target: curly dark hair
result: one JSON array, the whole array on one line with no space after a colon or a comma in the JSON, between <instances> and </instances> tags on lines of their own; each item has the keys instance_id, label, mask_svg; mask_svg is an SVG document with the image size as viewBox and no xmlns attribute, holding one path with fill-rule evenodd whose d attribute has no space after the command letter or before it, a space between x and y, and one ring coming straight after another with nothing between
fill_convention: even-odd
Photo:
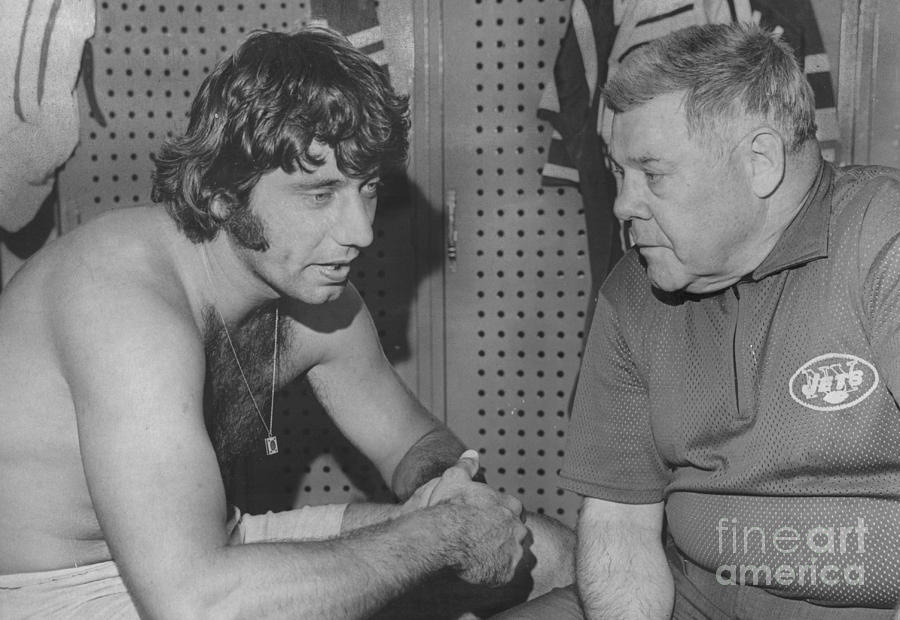
<instances>
[{"instance_id":1,"label":"curly dark hair","mask_svg":"<svg viewBox=\"0 0 900 620\"><path fill-rule=\"evenodd\" d=\"M229 220L245 220L250 192L264 173L279 168L290 173L302 169L308 173L325 162L309 152L314 140L332 147L338 168L349 177L364 178L405 164L408 148L408 97L393 92L385 71L332 29L310 26L293 33L253 31L234 53L220 61L202 84L191 108L189 125L185 134L166 141L156 158L151 199L162 202L179 227L193 242L211 241L226 222L211 213L211 199L221 198L230 208Z\"/></svg>"}]
</instances>

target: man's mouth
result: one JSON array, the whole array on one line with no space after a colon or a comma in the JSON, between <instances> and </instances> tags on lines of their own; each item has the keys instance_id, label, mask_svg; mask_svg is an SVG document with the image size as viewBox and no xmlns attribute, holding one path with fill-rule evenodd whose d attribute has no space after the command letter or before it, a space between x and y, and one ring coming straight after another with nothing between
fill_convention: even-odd
<instances>
[{"instance_id":1,"label":"man's mouth","mask_svg":"<svg viewBox=\"0 0 900 620\"><path fill-rule=\"evenodd\" d=\"M349 276L350 266L350 262L336 262L334 263L324 263L317 265L325 278L335 282L343 282Z\"/></svg>"}]
</instances>

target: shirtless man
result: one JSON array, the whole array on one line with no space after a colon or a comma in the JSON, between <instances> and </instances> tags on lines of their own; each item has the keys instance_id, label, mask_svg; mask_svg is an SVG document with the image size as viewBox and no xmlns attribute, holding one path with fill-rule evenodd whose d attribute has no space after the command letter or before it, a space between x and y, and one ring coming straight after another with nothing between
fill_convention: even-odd
<instances>
[{"instance_id":1,"label":"shirtless man","mask_svg":"<svg viewBox=\"0 0 900 620\"><path fill-rule=\"evenodd\" d=\"M565 530L530 517L525 527L520 502L471 479L478 468L477 453L459 458L465 447L408 392L386 360L366 308L348 279L350 264L371 241L380 171L405 161L408 125L406 101L393 93L376 66L330 30L310 29L295 34L255 33L206 78L194 103L187 133L165 145L157 159L153 199L166 205L119 210L92 221L46 247L20 270L0 299L0 616L101 618L366 617L430 577L450 572L473 584L496 585L509 583L533 536L539 568L564 584L570 575ZM394 505L349 504L304 518L303 510L268 517L234 516L228 506L222 472L249 444L277 449L269 402L274 390L304 373L338 427L375 465L403 503Z\"/></svg>"}]
</instances>

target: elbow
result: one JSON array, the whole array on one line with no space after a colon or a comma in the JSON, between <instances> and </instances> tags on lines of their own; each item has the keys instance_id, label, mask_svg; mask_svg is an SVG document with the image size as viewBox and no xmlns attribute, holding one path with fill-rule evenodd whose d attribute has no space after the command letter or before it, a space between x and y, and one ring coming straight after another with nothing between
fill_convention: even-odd
<instances>
[{"instance_id":1,"label":"elbow","mask_svg":"<svg viewBox=\"0 0 900 620\"><path fill-rule=\"evenodd\" d=\"M248 597L241 593L240 583L225 584L221 579L211 579L212 571L206 570L177 571L178 575L170 575L165 583L158 583L143 587L129 588L130 592L141 617L154 620L227 620L246 616L243 607L248 603Z\"/></svg>"},{"instance_id":2,"label":"elbow","mask_svg":"<svg viewBox=\"0 0 900 620\"><path fill-rule=\"evenodd\" d=\"M228 595L216 600L198 595L190 592L186 592L172 596L166 596L166 600L150 602L138 603L138 607L141 617L153 620L226 620L243 617L235 597Z\"/></svg>"}]
</instances>

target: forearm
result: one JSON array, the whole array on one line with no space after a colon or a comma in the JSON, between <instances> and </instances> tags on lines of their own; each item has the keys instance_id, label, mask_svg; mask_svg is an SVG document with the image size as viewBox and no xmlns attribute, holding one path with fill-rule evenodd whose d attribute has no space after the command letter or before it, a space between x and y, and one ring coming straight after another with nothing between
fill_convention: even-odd
<instances>
[{"instance_id":1,"label":"forearm","mask_svg":"<svg viewBox=\"0 0 900 620\"><path fill-rule=\"evenodd\" d=\"M647 557L633 547L624 545L622 547L609 549L608 555L595 556L588 560L584 559L579 549L577 565L577 576L578 592L587 618L591 620L668 620L671 615L674 597L674 587L671 574L666 563L659 564L658 558Z\"/></svg>"},{"instance_id":2,"label":"forearm","mask_svg":"<svg viewBox=\"0 0 900 620\"><path fill-rule=\"evenodd\" d=\"M193 562L187 561L172 574L171 588L157 590L151 595L155 602L138 599L149 617L207 617L226 618L239 617L348 619L368 617L393 598L456 561L455 550L462 532L451 507L443 506L400 516L387 522L363 528L331 540L291 543L262 543L223 547ZM188 592L178 587L187 577L192 585Z\"/></svg>"},{"instance_id":3,"label":"forearm","mask_svg":"<svg viewBox=\"0 0 900 620\"><path fill-rule=\"evenodd\" d=\"M522 510L520 502L469 479L477 469L477 458L467 454L440 477L424 485L403 505L381 513L378 508L359 520L388 518L333 538L303 542L286 541L228 545L228 537L216 535L217 514L224 518L224 511L200 511L168 521L159 518L161 531L145 536L147 528L135 529L115 538L119 544L111 547L128 589L144 618L232 618L241 617L341 619L370 617L389 601L440 572L448 571L471 584L494 587L511 583L523 556L528 532L520 517ZM134 520L110 518L106 525L116 534L121 534ZM291 529L277 528L290 537Z\"/></svg>"},{"instance_id":4,"label":"forearm","mask_svg":"<svg viewBox=\"0 0 900 620\"><path fill-rule=\"evenodd\" d=\"M587 618L591 620L668 620L672 612L674 597L674 584L668 565L658 529L649 529L624 520L599 521L586 516L584 509L579 519L576 555L576 575L579 596Z\"/></svg>"},{"instance_id":5,"label":"forearm","mask_svg":"<svg viewBox=\"0 0 900 620\"><path fill-rule=\"evenodd\" d=\"M577 577L578 591L587 617L591 620L634 620L669 619L672 610L674 593L674 585L660 543L655 550L628 536L619 536L616 541L604 536L601 540L579 542L577 554Z\"/></svg>"},{"instance_id":6,"label":"forearm","mask_svg":"<svg viewBox=\"0 0 900 620\"><path fill-rule=\"evenodd\" d=\"M358 529L378 524L398 517L407 512L401 504L381 504L360 502L347 504L340 529L342 535Z\"/></svg>"},{"instance_id":7,"label":"forearm","mask_svg":"<svg viewBox=\"0 0 900 620\"><path fill-rule=\"evenodd\" d=\"M418 440L409 448L395 469L392 478L391 485L392 489L399 499L403 501L410 497L417 488L428 481L441 475L446 469L454 464L465 449L461 441L444 426L439 426L426 434Z\"/></svg>"}]
</instances>

